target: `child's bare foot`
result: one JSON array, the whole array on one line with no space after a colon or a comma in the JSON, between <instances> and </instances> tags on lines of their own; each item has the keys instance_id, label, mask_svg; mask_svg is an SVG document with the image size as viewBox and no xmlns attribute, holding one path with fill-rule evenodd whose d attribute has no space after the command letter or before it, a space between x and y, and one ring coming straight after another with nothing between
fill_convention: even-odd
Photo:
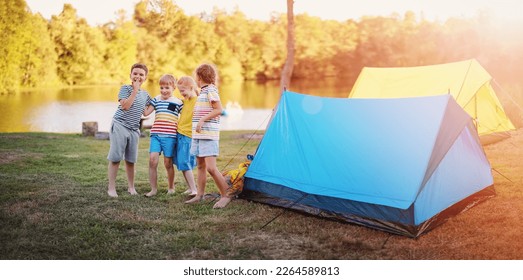
<instances>
[{"instance_id":1,"label":"child's bare foot","mask_svg":"<svg viewBox=\"0 0 523 280\"><path fill-rule=\"evenodd\" d=\"M135 189L136 188L129 188L128 191L131 195L138 195L138 194Z\"/></svg>"},{"instance_id":2,"label":"child's bare foot","mask_svg":"<svg viewBox=\"0 0 523 280\"><path fill-rule=\"evenodd\" d=\"M168 189L167 193L168 195L172 195L175 194L175 189L174 188L172 189Z\"/></svg>"},{"instance_id":3,"label":"child's bare foot","mask_svg":"<svg viewBox=\"0 0 523 280\"><path fill-rule=\"evenodd\" d=\"M187 204L194 204L198 203L202 200L203 196L200 196L196 195L191 199L184 202Z\"/></svg>"},{"instance_id":4,"label":"child's bare foot","mask_svg":"<svg viewBox=\"0 0 523 280\"><path fill-rule=\"evenodd\" d=\"M232 199L233 198L227 197L221 197L219 201L214 204L213 209L220 209L225 207L229 204Z\"/></svg>"},{"instance_id":5,"label":"child's bare foot","mask_svg":"<svg viewBox=\"0 0 523 280\"><path fill-rule=\"evenodd\" d=\"M108 192L107 192L109 196L114 198L118 197L116 190L108 190Z\"/></svg>"},{"instance_id":6,"label":"child's bare foot","mask_svg":"<svg viewBox=\"0 0 523 280\"><path fill-rule=\"evenodd\" d=\"M194 192L189 189L187 190L182 194L184 194L189 196L193 196L197 195L197 192Z\"/></svg>"},{"instance_id":7,"label":"child's bare foot","mask_svg":"<svg viewBox=\"0 0 523 280\"><path fill-rule=\"evenodd\" d=\"M157 190L152 190L146 194L144 195L147 197L151 197L156 195L157 194Z\"/></svg>"}]
</instances>

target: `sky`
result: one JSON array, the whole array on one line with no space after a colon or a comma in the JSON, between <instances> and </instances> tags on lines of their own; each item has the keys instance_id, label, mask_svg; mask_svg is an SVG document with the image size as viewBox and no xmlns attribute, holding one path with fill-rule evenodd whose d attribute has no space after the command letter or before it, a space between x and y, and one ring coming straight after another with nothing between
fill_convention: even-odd
<instances>
[{"instance_id":1,"label":"sky","mask_svg":"<svg viewBox=\"0 0 523 280\"><path fill-rule=\"evenodd\" d=\"M519 0L363 0L294 0L294 14L306 13L312 16L317 16L323 19L331 19L343 21L349 19L357 20L364 16L389 16L395 12L402 16L407 11L413 11L418 17L422 14L426 19L431 20L443 21L450 17L464 17L468 18L476 16L480 12L487 12L492 18L506 22L522 22L520 15L523 5L523 1ZM33 13L39 13L45 18L50 19L52 15L58 15L62 10L64 3L70 3L77 11L78 16L84 18L92 25L100 25L116 19L116 11L124 9L129 18L133 13L134 5L140 0L25 0ZM214 7L231 11L237 7L249 18L261 20L268 20L273 12L286 13L286 0L176 0L175 3L184 10L187 15L195 15L204 11L210 13Z\"/></svg>"}]
</instances>

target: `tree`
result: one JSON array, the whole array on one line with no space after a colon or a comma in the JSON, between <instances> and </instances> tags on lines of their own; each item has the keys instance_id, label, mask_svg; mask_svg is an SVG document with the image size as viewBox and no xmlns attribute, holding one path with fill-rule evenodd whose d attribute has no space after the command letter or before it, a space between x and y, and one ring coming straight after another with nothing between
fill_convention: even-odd
<instances>
[{"instance_id":1,"label":"tree","mask_svg":"<svg viewBox=\"0 0 523 280\"><path fill-rule=\"evenodd\" d=\"M284 67L282 71L280 83L280 91L283 92L285 88L289 88L290 86L292 74L294 66L295 43L294 19L293 6L294 0L287 0L287 58Z\"/></svg>"},{"instance_id":2,"label":"tree","mask_svg":"<svg viewBox=\"0 0 523 280\"><path fill-rule=\"evenodd\" d=\"M254 79L259 72L263 71L260 55L253 55L254 49L258 47L252 43L252 38L259 33L255 30L255 25L252 20L248 20L245 15L237 9L229 15L224 10L214 9L212 16L214 20L214 30L218 37L223 38L235 63L239 63L240 69L229 66L227 70L232 74L236 71L236 79Z\"/></svg>"},{"instance_id":3,"label":"tree","mask_svg":"<svg viewBox=\"0 0 523 280\"><path fill-rule=\"evenodd\" d=\"M210 60L208 55L207 46L201 42L202 38L208 38L210 34L209 41L214 34L209 24L195 17L186 16L183 12L176 4L171 1L163 0L143 0L135 5L134 21L138 28L137 37L137 42L138 60L145 62L150 67L149 81L156 81L163 73L171 73L175 75L190 74L202 59Z\"/></svg>"},{"instance_id":4,"label":"tree","mask_svg":"<svg viewBox=\"0 0 523 280\"><path fill-rule=\"evenodd\" d=\"M78 19L75 9L69 4L64 4L63 11L57 16L53 16L49 25L50 32L56 46L56 50L58 57L57 63L58 67L58 75L63 82L70 85L100 83L106 76L104 71L104 58L106 43L103 32L99 29L90 27L84 19Z\"/></svg>"},{"instance_id":5,"label":"tree","mask_svg":"<svg viewBox=\"0 0 523 280\"><path fill-rule=\"evenodd\" d=\"M28 31L29 35L25 40L23 48L20 50L22 54L22 60L20 64L21 84L24 87L49 86L61 84L55 71L57 70L56 61L57 57L54 46L48 31L47 22L40 14L27 16L29 19L26 23L26 27Z\"/></svg>"},{"instance_id":6,"label":"tree","mask_svg":"<svg viewBox=\"0 0 523 280\"><path fill-rule=\"evenodd\" d=\"M287 0L287 56L285 64L281 74L280 85L280 94L282 94L286 89L290 87L291 78L294 65L295 42L294 25L293 0ZM278 105L276 107L273 111L270 118L269 123L271 123L275 113Z\"/></svg>"},{"instance_id":7,"label":"tree","mask_svg":"<svg viewBox=\"0 0 523 280\"><path fill-rule=\"evenodd\" d=\"M23 50L25 42L29 36L27 28L24 28L28 22L27 7L24 0L3 0L0 4L0 30L2 30L2 42L0 45L0 68L2 72L0 76L0 91L11 91L19 88L21 81L20 65L23 60Z\"/></svg>"},{"instance_id":8,"label":"tree","mask_svg":"<svg viewBox=\"0 0 523 280\"><path fill-rule=\"evenodd\" d=\"M125 12L120 10L118 19L114 22L106 24L102 27L107 45L104 57L104 62L107 73L108 82L116 82L123 83L128 81L128 76L129 74L127 70L129 66L136 62L137 54L137 49L136 28L133 22L125 20Z\"/></svg>"},{"instance_id":9,"label":"tree","mask_svg":"<svg viewBox=\"0 0 523 280\"><path fill-rule=\"evenodd\" d=\"M50 38L47 27L47 22L39 15L35 15L31 14L24 0L5 0L0 3L0 30L2 30L2 42L0 45L0 67L2 75L0 75L0 92L16 91L21 87L33 87L41 85L53 85L58 83L56 75L56 55L54 51L54 45Z\"/></svg>"}]
</instances>

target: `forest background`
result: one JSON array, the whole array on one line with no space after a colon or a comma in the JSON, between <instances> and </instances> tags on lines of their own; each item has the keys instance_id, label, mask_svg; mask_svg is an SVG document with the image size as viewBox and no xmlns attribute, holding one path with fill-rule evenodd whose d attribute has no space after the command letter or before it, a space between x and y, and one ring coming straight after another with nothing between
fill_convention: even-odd
<instances>
[{"instance_id":1,"label":"forest background","mask_svg":"<svg viewBox=\"0 0 523 280\"><path fill-rule=\"evenodd\" d=\"M143 0L137 3L132 18L128 20L123 10L115 20L98 26L90 26L85 19L80 18L72 5L65 4L61 13L48 20L31 12L24 0L3 0L0 6L0 26L3 42L0 46L0 93L13 92L23 89L38 87L115 84L125 83L128 78L127 68L137 61L145 62L150 67L149 82L155 83L162 73L172 73L176 75L191 74L195 66L204 61L211 61L219 67L222 80L264 80L279 79L286 57L286 14L276 14L268 21L248 19L239 9L230 13L216 8L212 13L189 16L171 0ZM404 67L451 62L475 58L510 92L511 98L521 105L523 88L520 79L523 68L523 27L496 25L488 15L480 13L472 18L449 18L443 22L426 20L409 11L403 15L373 16L348 21L326 20L304 14L295 15L296 52L293 79L318 79L335 76L354 81L364 66Z\"/></svg>"}]
</instances>

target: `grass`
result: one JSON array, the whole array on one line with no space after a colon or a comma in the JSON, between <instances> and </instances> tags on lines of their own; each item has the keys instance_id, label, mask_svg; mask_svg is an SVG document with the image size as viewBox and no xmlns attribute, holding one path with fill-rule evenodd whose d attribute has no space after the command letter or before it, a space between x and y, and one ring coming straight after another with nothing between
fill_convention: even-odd
<instances>
[{"instance_id":1,"label":"grass","mask_svg":"<svg viewBox=\"0 0 523 280\"><path fill-rule=\"evenodd\" d=\"M523 259L523 208L523 149L519 145L523 140L523 130L513 132L513 137L484 148L492 165L497 196L455 217L418 239L411 239L355 225L328 220L288 211L264 228L259 229L274 217L281 213L282 209L238 199L225 209L213 210L211 200L198 205L184 205L186 187L180 172L176 174L177 195L167 196L164 167L159 166L160 195L153 198L127 195L125 173L122 164L118 176L118 199L112 199L107 196L107 161L108 141L68 134L26 133L0 133L0 259L217 259L242 260L263 259L267 260L290 259L427 259L431 260L452 259ZM218 165L222 171L235 168L259 143L258 139L247 140L252 131L222 132L221 149ZM141 195L149 191L147 158L149 141L144 137L140 143L139 159L136 172L136 188ZM217 192L214 184L210 178L207 187L208 192Z\"/></svg>"}]
</instances>

